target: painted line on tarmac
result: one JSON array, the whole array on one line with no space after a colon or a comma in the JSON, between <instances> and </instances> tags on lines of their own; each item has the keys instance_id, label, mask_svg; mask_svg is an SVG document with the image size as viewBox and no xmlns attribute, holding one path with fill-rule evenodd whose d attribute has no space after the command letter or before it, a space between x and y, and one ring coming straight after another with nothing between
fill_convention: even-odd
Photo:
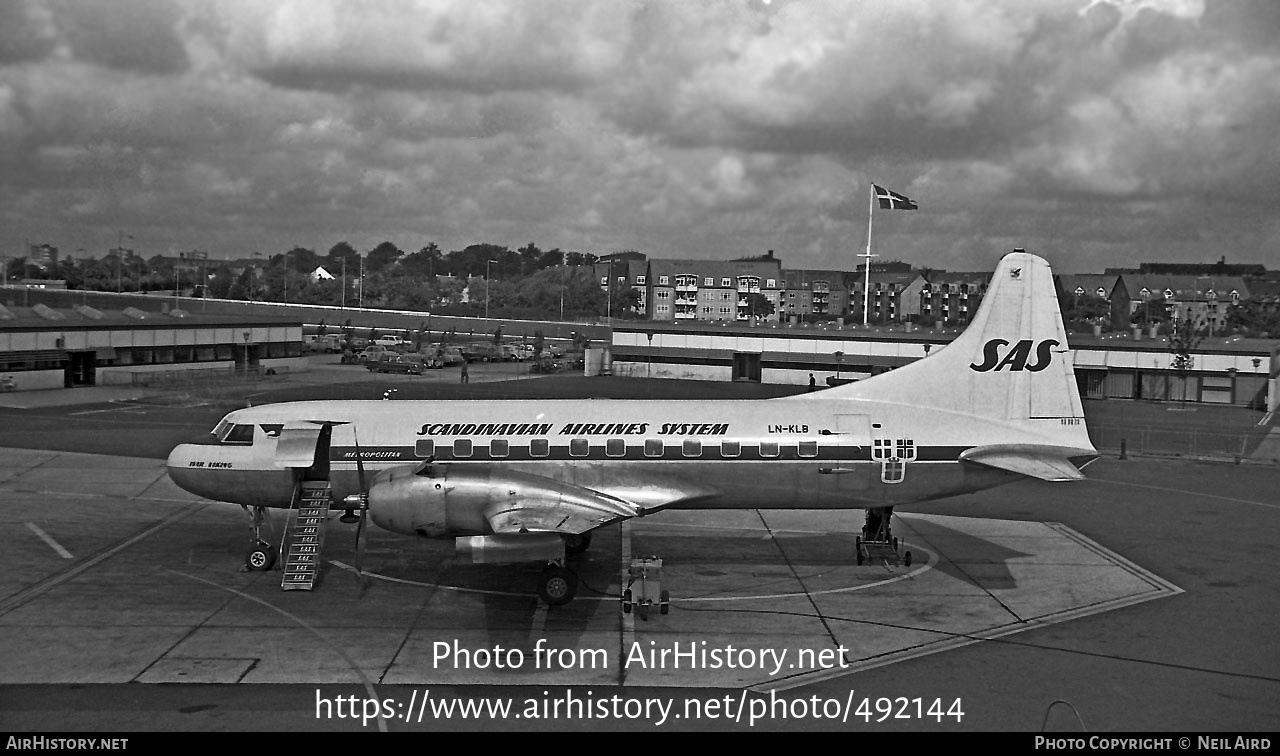
<instances>
[{"instance_id":1,"label":"painted line on tarmac","mask_svg":"<svg viewBox=\"0 0 1280 756\"><path fill-rule=\"evenodd\" d=\"M69 551L56 541L37 525L32 522L26 522L27 527L47 544L61 557L65 559L74 559L74 557Z\"/></svg>"},{"instance_id":2,"label":"painted line on tarmac","mask_svg":"<svg viewBox=\"0 0 1280 756\"><path fill-rule=\"evenodd\" d=\"M372 682L361 667L344 651L341 643L336 639L328 637L303 619L266 601L230 587L222 585L198 576L171 569L166 571L227 591L247 600L268 608L293 621L316 636L322 644L334 650L360 678L368 696L367 700L380 701ZM380 706L377 720L379 731L387 732L386 720L381 712Z\"/></svg>"},{"instance_id":3,"label":"painted line on tarmac","mask_svg":"<svg viewBox=\"0 0 1280 756\"><path fill-rule=\"evenodd\" d=\"M938 557L930 550L918 547L929 556L928 562L905 573L871 583L814 591L752 595L675 598L670 599L671 603L692 603L754 601L806 597L854 592L891 584L904 580L913 579L932 569ZM430 587L470 594L525 598L535 596L535 594L460 587L388 576L365 570L363 576L394 583L420 587ZM574 598L575 601L617 602L617 597L608 596ZM331 560L330 564L347 571L355 572L355 568L341 561Z\"/></svg>"},{"instance_id":4,"label":"painted line on tarmac","mask_svg":"<svg viewBox=\"0 0 1280 756\"><path fill-rule=\"evenodd\" d=\"M183 508L127 539L99 553L87 560L47 579L16 593L0 602L0 616L20 607L58 586L73 579L93 567L132 545L177 522L198 510L208 506L210 502L202 501Z\"/></svg>"},{"instance_id":5,"label":"painted line on tarmac","mask_svg":"<svg viewBox=\"0 0 1280 756\"><path fill-rule=\"evenodd\" d=\"M1108 484L1146 489L1156 491L1196 496L1230 502L1276 509L1280 509L1280 504L1256 501L1174 488L1095 478L1089 478L1088 481Z\"/></svg>"}]
</instances>

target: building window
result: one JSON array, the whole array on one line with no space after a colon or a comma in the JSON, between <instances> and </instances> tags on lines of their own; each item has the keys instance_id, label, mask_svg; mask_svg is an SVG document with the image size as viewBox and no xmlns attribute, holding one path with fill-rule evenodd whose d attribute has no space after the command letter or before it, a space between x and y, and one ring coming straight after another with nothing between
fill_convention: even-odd
<instances>
[{"instance_id":1,"label":"building window","mask_svg":"<svg viewBox=\"0 0 1280 756\"><path fill-rule=\"evenodd\" d=\"M731 287L731 279L727 277L721 278L721 287Z\"/></svg>"},{"instance_id":2,"label":"building window","mask_svg":"<svg viewBox=\"0 0 1280 756\"><path fill-rule=\"evenodd\" d=\"M776 280L771 278L766 280L766 288L776 288Z\"/></svg>"},{"instance_id":3,"label":"building window","mask_svg":"<svg viewBox=\"0 0 1280 756\"><path fill-rule=\"evenodd\" d=\"M704 277L704 284L706 287L710 287L714 286L714 277Z\"/></svg>"},{"instance_id":4,"label":"building window","mask_svg":"<svg viewBox=\"0 0 1280 756\"><path fill-rule=\"evenodd\" d=\"M646 285L646 275L636 275L636 285Z\"/></svg>"},{"instance_id":5,"label":"building window","mask_svg":"<svg viewBox=\"0 0 1280 756\"><path fill-rule=\"evenodd\" d=\"M668 275L661 275L659 278L659 285L668 285Z\"/></svg>"}]
</instances>

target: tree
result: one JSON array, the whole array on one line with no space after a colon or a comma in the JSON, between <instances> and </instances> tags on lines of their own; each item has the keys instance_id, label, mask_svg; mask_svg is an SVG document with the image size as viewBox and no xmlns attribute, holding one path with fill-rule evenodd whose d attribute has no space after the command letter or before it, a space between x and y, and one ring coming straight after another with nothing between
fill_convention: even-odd
<instances>
[{"instance_id":1,"label":"tree","mask_svg":"<svg viewBox=\"0 0 1280 756\"><path fill-rule=\"evenodd\" d=\"M615 317L620 315L624 317L635 317L641 314L640 310L642 298L641 292L633 287L628 287L624 292L613 294L611 302L612 311L609 316Z\"/></svg>"},{"instance_id":2,"label":"tree","mask_svg":"<svg viewBox=\"0 0 1280 756\"><path fill-rule=\"evenodd\" d=\"M1194 368L1194 357L1192 353L1199 345L1201 338L1196 332L1193 321L1189 314L1184 320L1173 319L1173 330L1169 338L1169 349L1172 355L1171 367L1177 372L1181 383L1181 404L1185 407L1187 383L1190 371Z\"/></svg>"},{"instance_id":3,"label":"tree","mask_svg":"<svg viewBox=\"0 0 1280 756\"><path fill-rule=\"evenodd\" d=\"M746 312L749 317L759 319L766 318L772 315L775 310L775 305L765 296L759 292L750 292L746 294Z\"/></svg>"},{"instance_id":4,"label":"tree","mask_svg":"<svg viewBox=\"0 0 1280 756\"><path fill-rule=\"evenodd\" d=\"M366 272L374 272L382 270L398 260L403 254L401 250L389 241L384 241L371 250L366 259Z\"/></svg>"}]
</instances>

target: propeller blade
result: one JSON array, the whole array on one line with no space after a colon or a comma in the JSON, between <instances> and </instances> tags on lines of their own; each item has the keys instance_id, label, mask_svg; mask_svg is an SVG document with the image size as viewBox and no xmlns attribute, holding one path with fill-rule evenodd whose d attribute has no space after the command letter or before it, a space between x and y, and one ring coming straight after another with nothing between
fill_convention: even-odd
<instances>
[{"instance_id":1,"label":"propeller blade","mask_svg":"<svg viewBox=\"0 0 1280 756\"><path fill-rule=\"evenodd\" d=\"M361 511L357 525L356 536L356 547L354 563L357 578L363 586L363 562L366 540L364 536L364 532L367 509Z\"/></svg>"}]
</instances>

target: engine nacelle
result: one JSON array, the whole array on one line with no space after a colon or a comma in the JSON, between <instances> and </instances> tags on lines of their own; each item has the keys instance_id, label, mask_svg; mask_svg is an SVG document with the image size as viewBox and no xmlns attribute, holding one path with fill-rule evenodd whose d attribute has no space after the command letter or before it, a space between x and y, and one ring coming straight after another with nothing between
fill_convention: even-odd
<instances>
[{"instance_id":1,"label":"engine nacelle","mask_svg":"<svg viewBox=\"0 0 1280 756\"><path fill-rule=\"evenodd\" d=\"M369 489L368 515L378 526L397 533L437 538L471 535L561 532L580 533L619 518L639 515L638 508L620 499L542 476L485 465L430 464L417 469L407 466L385 470L375 477Z\"/></svg>"},{"instance_id":2,"label":"engine nacelle","mask_svg":"<svg viewBox=\"0 0 1280 756\"><path fill-rule=\"evenodd\" d=\"M435 466L430 475L415 474L412 468L395 468L379 473L370 487L368 516L376 525L396 533L441 538L467 534L483 534L489 530L484 511L492 502L495 495L495 482L487 469L452 469L448 466Z\"/></svg>"}]
</instances>

